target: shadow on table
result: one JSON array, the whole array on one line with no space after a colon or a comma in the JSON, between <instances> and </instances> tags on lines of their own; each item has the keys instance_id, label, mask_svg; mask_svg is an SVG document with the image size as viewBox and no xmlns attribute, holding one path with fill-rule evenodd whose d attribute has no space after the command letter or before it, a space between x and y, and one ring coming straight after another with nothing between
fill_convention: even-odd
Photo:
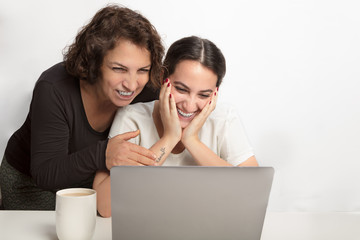
<instances>
[{"instance_id":1,"label":"shadow on table","mask_svg":"<svg viewBox=\"0 0 360 240\"><path fill-rule=\"evenodd\" d=\"M43 235L49 237L46 239L53 240L58 240L58 238L56 232L56 226L54 224L48 223L49 224L44 224L40 226L39 226L37 231L43 232L45 234Z\"/></svg>"}]
</instances>

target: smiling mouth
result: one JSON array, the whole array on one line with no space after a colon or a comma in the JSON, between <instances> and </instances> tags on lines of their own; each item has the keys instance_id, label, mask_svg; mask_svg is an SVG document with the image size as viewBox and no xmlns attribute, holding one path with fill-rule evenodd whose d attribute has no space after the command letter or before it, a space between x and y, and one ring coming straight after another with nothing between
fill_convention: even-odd
<instances>
[{"instance_id":1,"label":"smiling mouth","mask_svg":"<svg viewBox=\"0 0 360 240\"><path fill-rule=\"evenodd\" d=\"M178 113L183 117L185 118L189 118L193 116L195 113L194 112L192 113L185 113L181 111L181 110L177 108Z\"/></svg>"},{"instance_id":2,"label":"smiling mouth","mask_svg":"<svg viewBox=\"0 0 360 240\"><path fill-rule=\"evenodd\" d=\"M117 91L119 94L120 95L125 97L129 97L133 95L134 94L133 90L132 92L129 92L117 90Z\"/></svg>"}]
</instances>

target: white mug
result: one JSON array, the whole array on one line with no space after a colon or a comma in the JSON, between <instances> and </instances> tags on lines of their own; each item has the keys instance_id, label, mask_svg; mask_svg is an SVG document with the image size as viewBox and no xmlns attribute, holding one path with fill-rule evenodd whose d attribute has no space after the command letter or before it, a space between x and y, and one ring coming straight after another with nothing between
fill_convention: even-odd
<instances>
[{"instance_id":1,"label":"white mug","mask_svg":"<svg viewBox=\"0 0 360 240\"><path fill-rule=\"evenodd\" d=\"M57 235L60 240L86 240L91 239L94 233L95 229L97 212L96 205L96 191L92 189L82 188L70 188L57 191L56 196L56 229Z\"/></svg>"}]
</instances>

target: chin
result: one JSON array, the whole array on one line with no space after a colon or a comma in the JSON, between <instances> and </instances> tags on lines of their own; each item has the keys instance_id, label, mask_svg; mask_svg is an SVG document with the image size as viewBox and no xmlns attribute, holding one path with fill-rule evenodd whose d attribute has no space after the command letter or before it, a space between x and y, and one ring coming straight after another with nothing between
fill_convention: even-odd
<instances>
[{"instance_id":1,"label":"chin","mask_svg":"<svg viewBox=\"0 0 360 240\"><path fill-rule=\"evenodd\" d=\"M114 102L113 102L116 107L123 107L128 105L135 99L133 98L134 99L122 100L117 100Z\"/></svg>"},{"instance_id":2,"label":"chin","mask_svg":"<svg viewBox=\"0 0 360 240\"><path fill-rule=\"evenodd\" d=\"M180 122L181 128L183 129L187 127L190 123L191 122Z\"/></svg>"}]
</instances>

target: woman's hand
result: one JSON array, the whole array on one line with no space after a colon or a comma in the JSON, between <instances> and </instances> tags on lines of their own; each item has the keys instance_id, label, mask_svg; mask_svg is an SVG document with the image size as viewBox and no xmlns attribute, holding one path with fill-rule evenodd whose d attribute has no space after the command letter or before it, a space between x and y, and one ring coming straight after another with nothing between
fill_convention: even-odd
<instances>
[{"instance_id":1,"label":"woman's hand","mask_svg":"<svg viewBox=\"0 0 360 240\"><path fill-rule=\"evenodd\" d=\"M181 140L182 131L180 123L178 116L174 97L170 94L171 90L171 84L169 79L166 79L162 85L159 97L159 109L160 115L164 130L163 137L168 138L177 143Z\"/></svg>"},{"instance_id":2,"label":"woman's hand","mask_svg":"<svg viewBox=\"0 0 360 240\"><path fill-rule=\"evenodd\" d=\"M194 141L198 141L198 134L203 125L212 111L215 109L217 100L218 90L218 88L213 94L210 100L201 111L190 123L183 131L181 139L182 143L186 146L193 143L190 142Z\"/></svg>"},{"instance_id":3,"label":"woman's hand","mask_svg":"<svg viewBox=\"0 0 360 240\"><path fill-rule=\"evenodd\" d=\"M122 134L120 134L110 139L109 139L105 155L106 155L106 166L109 171L113 166L124 165L140 165L138 166L147 165L156 165L155 158L156 160L156 155L151 151L145 148L135 144L126 141L139 135L140 131L138 129L137 131L129 132Z\"/></svg>"}]
</instances>

